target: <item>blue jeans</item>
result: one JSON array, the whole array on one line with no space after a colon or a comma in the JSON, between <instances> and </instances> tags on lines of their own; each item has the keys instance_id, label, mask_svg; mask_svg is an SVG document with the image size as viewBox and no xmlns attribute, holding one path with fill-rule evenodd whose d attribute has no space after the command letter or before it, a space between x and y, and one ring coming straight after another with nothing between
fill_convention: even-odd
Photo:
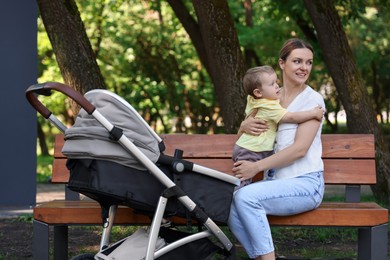
<instances>
[{"instance_id":1,"label":"blue jeans","mask_svg":"<svg viewBox=\"0 0 390 260\"><path fill-rule=\"evenodd\" d=\"M280 216L293 215L314 209L318 207L322 200L324 192L324 186L323 171L307 174L289 179L275 179L262 181L253 183L240 189L235 192L230 212L228 223L230 229L245 249L250 258L254 258L258 256L267 254L274 251L274 246L267 215L276 215Z\"/></svg>"}]
</instances>

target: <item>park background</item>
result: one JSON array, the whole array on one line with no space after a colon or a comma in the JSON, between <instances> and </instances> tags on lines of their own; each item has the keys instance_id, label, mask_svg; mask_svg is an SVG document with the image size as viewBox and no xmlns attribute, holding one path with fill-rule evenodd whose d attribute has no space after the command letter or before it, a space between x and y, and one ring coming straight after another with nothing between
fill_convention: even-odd
<instances>
[{"instance_id":1,"label":"park background","mask_svg":"<svg viewBox=\"0 0 390 260\"><path fill-rule=\"evenodd\" d=\"M377 0L373 1L307 1L185 1L88 1L32 1L27 4L22 0L4 4L2 20L3 35L2 46L4 89L9 90L2 95L2 118L7 118L7 127L3 127L2 165L5 186L1 191L1 206L35 206L36 182L49 182L53 135L58 132L26 103L23 92L29 85L50 81L64 82L82 93L95 88L106 88L125 98L158 133L234 133L243 117L244 99L241 83L242 76L247 68L267 64L277 69L278 50L286 39L296 37L308 40L315 48L315 62L309 84L325 97L327 111L323 133L374 133L376 138L379 186L372 187L375 200L385 205L389 204L389 182L390 178L389 141L390 132L389 121L390 100L389 75L389 34L390 12L386 1ZM55 94L42 101L70 127L78 110L60 95Z\"/></svg>"},{"instance_id":2,"label":"park background","mask_svg":"<svg viewBox=\"0 0 390 260\"><path fill-rule=\"evenodd\" d=\"M37 1L41 15L38 20L38 40L39 82L54 81L64 82L82 93L95 88L108 89L120 95L131 104L157 133L236 133L239 125L244 116L245 96L242 86L242 77L248 68L265 64L273 66L279 74L278 53L282 45L288 38L296 37L305 39L315 47L315 58L312 73L308 84L323 95L326 105L324 133L348 132L358 134L374 133L375 137L378 185L372 187L375 198L388 204L390 200L390 181L389 115L390 111L389 44L389 8L384 1L260 1L237 1L68 1L64 4L58 1ZM78 109L67 100L57 96L52 96L43 102L70 127L73 123ZM38 135L40 152L44 155L49 154L47 145L53 133L52 128L39 116Z\"/></svg>"}]
</instances>

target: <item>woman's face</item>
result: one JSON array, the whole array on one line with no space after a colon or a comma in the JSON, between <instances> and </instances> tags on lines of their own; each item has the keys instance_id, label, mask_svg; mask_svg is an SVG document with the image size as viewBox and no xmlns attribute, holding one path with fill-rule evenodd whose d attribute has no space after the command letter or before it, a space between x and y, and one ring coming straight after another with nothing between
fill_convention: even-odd
<instances>
[{"instance_id":1,"label":"woman's face","mask_svg":"<svg viewBox=\"0 0 390 260\"><path fill-rule=\"evenodd\" d=\"M300 85L304 84L307 80L310 74L312 68L313 60L313 54L311 50L306 48L299 48L293 50L290 54L285 61L280 59L279 64L283 72L283 82L285 86L287 84Z\"/></svg>"}]
</instances>

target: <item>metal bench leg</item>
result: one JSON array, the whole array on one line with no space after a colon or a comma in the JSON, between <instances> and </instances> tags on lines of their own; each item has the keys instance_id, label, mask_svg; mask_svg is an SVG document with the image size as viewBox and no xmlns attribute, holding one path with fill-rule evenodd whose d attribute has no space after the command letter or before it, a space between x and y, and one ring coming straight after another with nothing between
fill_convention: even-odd
<instances>
[{"instance_id":1,"label":"metal bench leg","mask_svg":"<svg viewBox=\"0 0 390 260\"><path fill-rule=\"evenodd\" d=\"M34 220L33 223L33 259L49 260L49 227L50 226L45 223L38 221Z\"/></svg>"},{"instance_id":2,"label":"metal bench leg","mask_svg":"<svg viewBox=\"0 0 390 260\"><path fill-rule=\"evenodd\" d=\"M387 251L388 251L387 247L388 237L387 228L387 224L381 225L369 228L359 228L358 237L358 260L387 260Z\"/></svg>"},{"instance_id":3,"label":"metal bench leg","mask_svg":"<svg viewBox=\"0 0 390 260\"><path fill-rule=\"evenodd\" d=\"M54 259L57 260L67 260L68 258L68 226L54 226Z\"/></svg>"},{"instance_id":4,"label":"metal bench leg","mask_svg":"<svg viewBox=\"0 0 390 260\"><path fill-rule=\"evenodd\" d=\"M68 200L75 201L79 201L80 199L80 194L77 192L70 190L66 184L65 189L65 199Z\"/></svg>"}]
</instances>

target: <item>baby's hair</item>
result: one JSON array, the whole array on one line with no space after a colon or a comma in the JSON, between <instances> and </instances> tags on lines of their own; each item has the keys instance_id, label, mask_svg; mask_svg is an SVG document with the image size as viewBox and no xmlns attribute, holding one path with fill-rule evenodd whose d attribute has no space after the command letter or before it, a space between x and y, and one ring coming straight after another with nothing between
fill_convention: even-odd
<instances>
[{"instance_id":1,"label":"baby's hair","mask_svg":"<svg viewBox=\"0 0 390 260\"><path fill-rule=\"evenodd\" d=\"M266 66L262 66L254 67L248 70L247 71L243 79L243 83L244 89L248 95L255 97L253 93L256 88L261 89L262 85L262 74L267 73L267 74L271 74L276 73L272 67L265 65Z\"/></svg>"}]
</instances>

